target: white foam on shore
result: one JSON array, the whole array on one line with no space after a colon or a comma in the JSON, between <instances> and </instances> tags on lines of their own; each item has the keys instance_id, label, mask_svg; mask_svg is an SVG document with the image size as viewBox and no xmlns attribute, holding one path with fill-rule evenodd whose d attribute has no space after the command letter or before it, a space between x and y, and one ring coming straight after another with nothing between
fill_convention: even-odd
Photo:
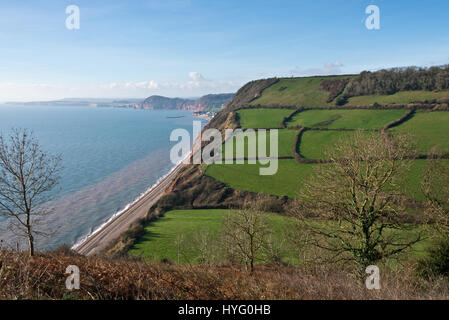
<instances>
[{"instance_id":1,"label":"white foam on shore","mask_svg":"<svg viewBox=\"0 0 449 320\"><path fill-rule=\"evenodd\" d=\"M159 183L172 173L178 166L185 162L188 158L192 156L195 148L194 146L198 139L198 137L195 137L195 140L192 146L191 150L185 158L178 162L175 166L171 168L169 172L161 177L149 188L139 196L135 200L128 204L121 210L114 214L105 222L91 232L80 240L75 243L70 249L75 250L81 245L93 236L104 229L110 222L121 215L125 212L131 207L143 198L156 187L160 184Z\"/></svg>"},{"instance_id":2,"label":"white foam on shore","mask_svg":"<svg viewBox=\"0 0 449 320\"><path fill-rule=\"evenodd\" d=\"M70 249L75 250L81 245L93 236L104 229L110 222L121 215L138 202L142 199L150 192L156 187L158 186L161 181L162 181L168 176L186 159L191 156L189 152L189 155L178 163L173 167L171 168L169 172L161 177L149 188L138 196L135 200L128 204L121 210L112 215L109 219L91 232L73 245Z\"/></svg>"}]
</instances>

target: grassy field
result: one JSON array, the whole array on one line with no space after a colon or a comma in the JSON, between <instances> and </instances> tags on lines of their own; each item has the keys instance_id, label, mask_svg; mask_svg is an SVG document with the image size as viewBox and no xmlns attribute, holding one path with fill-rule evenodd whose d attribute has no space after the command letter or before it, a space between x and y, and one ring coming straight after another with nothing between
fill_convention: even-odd
<instances>
[{"instance_id":1,"label":"grassy field","mask_svg":"<svg viewBox=\"0 0 449 320\"><path fill-rule=\"evenodd\" d=\"M298 130L292 130L282 129L278 131L278 156L293 156L292 152L294 143ZM234 150L233 154L227 154L224 145L223 148L223 153L222 151L223 158L234 158L236 153L236 137L234 140ZM266 136L266 142L267 140L266 149L267 155L270 155L270 133L271 132L267 131ZM248 139L244 138L244 146L245 156L248 156ZM257 138L256 149L256 155L258 151L259 135L260 134L256 133Z\"/></svg>"},{"instance_id":2,"label":"grassy field","mask_svg":"<svg viewBox=\"0 0 449 320\"><path fill-rule=\"evenodd\" d=\"M427 161L425 160L414 160L413 165L410 170L405 176L403 181L401 187L404 191L406 195L413 199L420 201L424 201L425 199L421 189L421 182L424 174Z\"/></svg>"},{"instance_id":3,"label":"grassy field","mask_svg":"<svg viewBox=\"0 0 449 320\"><path fill-rule=\"evenodd\" d=\"M226 210L182 210L167 212L164 216L156 221L149 224L145 227L145 233L133 247L128 251L132 254L144 257L147 260L161 260L165 258L177 263L178 253L176 242L178 235L183 235L186 239L203 227L207 228L212 233L218 233L221 228L224 214ZM184 256L179 258L183 262L194 260L194 254L191 249L190 252L184 252Z\"/></svg>"},{"instance_id":4,"label":"grassy field","mask_svg":"<svg viewBox=\"0 0 449 320\"><path fill-rule=\"evenodd\" d=\"M392 95L370 95L354 97L349 98L346 105L350 106L365 105L372 105L376 103L381 104L406 104L416 102L430 101L434 99L445 99L449 98L449 91L434 92L432 91L402 91L404 92L399 92Z\"/></svg>"},{"instance_id":5,"label":"grassy field","mask_svg":"<svg viewBox=\"0 0 449 320\"><path fill-rule=\"evenodd\" d=\"M336 99L332 103L327 103L328 93L320 89L320 85L321 81L327 78L345 78L353 76L339 76L323 77L317 76L315 77L289 78L281 79L275 84L263 91L262 96L254 100L249 104L253 105L276 106L290 106L316 108L334 106ZM380 104L406 104L410 103L445 99L449 98L449 91L434 92L432 91L404 91L389 95L371 95L352 97L348 99L347 106L369 105Z\"/></svg>"},{"instance_id":6,"label":"grassy field","mask_svg":"<svg viewBox=\"0 0 449 320\"><path fill-rule=\"evenodd\" d=\"M417 144L418 150L422 153L427 153L435 146L439 146L440 149L446 152L449 152L449 112L417 112L412 118L399 126L391 129L394 132L399 132L412 134Z\"/></svg>"},{"instance_id":7,"label":"grassy field","mask_svg":"<svg viewBox=\"0 0 449 320\"><path fill-rule=\"evenodd\" d=\"M326 150L330 150L333 146L352 133L353 132L331 131L307 131L303 133L301 140L300 149L301 154L304 158L319 159L325 159Z\"/></svg>"},{"instance_id":8,"label":"grassy field","mask_svg":"<svg viewBox=\"0 0 449 320\"><path fill-rule=\"evenodd\" d=\"M223 182L233 188L239 190L251 191L295 198L304 180L313 172L313 168L317 164L304 164L298 163L294 160L279 160L279 165L278 172L272 176L263 176L259 175L259 164L248 164L218 165L216 164L208 166L206 170L206 175ZM424 197L421 191L421 182L426 164L426 160L414 160L412 168L405 176L402 185L403 192L409 197L419 201L423 201ZM308 151L307 156L315 159L317 155L312 152L318 153L322 151L319 149L315 151ZM324 139L326 137L319 137Z\"/></svg>"},{"instance_id":9,"label":"grassy field","mask_svg":"<svg viewBox=\"0 0 449 320\"><path fill-rule=\"evenodd\" d=\"M133 247L130 251L131 254L143 257L148 261L167 259L173 262L178 262L178 249L177 240L181 235L183 239L180 246L179 263L197 263L198 249L194 244L196 235L202 232L206 232L212 236L211 241L219 241L220 233L222 229L225 217L229 210L177 210L165 213L165 216L146 226L145 233ZM286 231L291 222L291 218L273 214L266 215L269 224L273 231L274 237L280 240L285 238ZM286 252L285 262L295 262L297 258L291 249L287 249ZM262 258L259 262L264 262Z\"/></svg>"},{"instance_id":10,"label":"grassy field","mask_svg":"<svg viewBox=\"0 0 449 320\"><path fill-rule=\"evenodd\" d=\"M220 234L226 214L233 212L228 210L176 210L167 212L163 217L147 225L144 234L129 252L134 255L141 257L148 261L160 261L164 259L177 263L199 263L198 256L199 248L195 243L197 235L206 232L211 235L210 242L214 242L220 247ZM289 230L294 226L294 222L293 218L272 214L266 214L268 224L273 232L274 238L279 244L282 240L282 262L297 265L301 264L299 251L292 245L287 236ZM417 258L424 255L428 242L422 242L415 246L409 257ZM416 235L418 231L426 230L424 227L417 227L407 231L401 231L401 236L406 239L410 239ZM316 220L315 224L322 226L331 225L333 222ZM264 257L260 256L258 263L266 263ZM183 239L180 243L178 239Z\"/></svg>"},{"instance_id":11,"label":"grassy field","mask_svg":"<svg viewBox=\"0 0 449 320\"><path fill-rule=\"evenodd\" d=\"M252 105L272 105L306 107L311 107L316 108L325 107L333 104L327 103L328 93L320 89L320 84L323 79L339 78L348 76L333 76L331 77L318 77L296 78L285 78L281 79L275 84L264 90L262 96L251 102Z\"/></svg>"},{"instance_id":12,"label":"grassy field","mask_svg":"<svg viewBox=\"0 0 449 320\"><path fill-rule=\"evenodd\" d=\"M206 171L206 175L221 181L235 189L242 190L252 191L282 196L296 197L297 191L301 186L302 181L311 173L314 165L297 163L295 160L279 160L278 172L272 176L261 176L259 173L260 164L238 164L228 165L224 164L220 165L214 164L207 167Z\"/></svg>"},{"instance_id":13,"label":"grassy field","mask_svg":"<svg viewBox=\"0 0 449 320\"><path fill-rule=\"evenodd\" d=\"M309 165L297 163L293 160L280 160L277 174L270 176L259 176L259 165L246 164L238 165L212 165L207 168L206 174L236 189L252 191L283 196L295 197L303 179L311 173L313 165ZM297 125L310 126L315 123L327 120L343 112L343 117L332 123L329 128L348 127L356 128L360 127L371 129L380 127L395 119L399 119L404 114L405 110L312 110L298 114L293 120ZM449 151L449 112L420 112L413 117L399 126L392 129L393 132L407 132L415 136L420 153L427 153L433 146L438 145L445 151ZM325 151L335 145L341 139L350 134L350 132L326 131L307 131L302 135L300 150L302 156L315 159L324 158ZM417 160L411 170L406 176L403 190L407 195L416 200L424 200L420 189L420 185L425 165L425 160ZM297 130L279 130L279 156L292 156L292 150ZM247 150L247 142L244 149Z\"/></svg>"},{"instance_id":14,"label":"grassy field","mask_svg":"<svg viewBox=\"0 0 449 320\"><path fill-rule=\"evenodd\" d=\"M240 124L242 128L280 128L282 120L293 112L295 110L287 109L245 109L237 111L240 120Z\"/></svg>"},{"instance_id":15,"label":"grassy field","mask_svg":"<svg viewBox=\"0 0 449 320\"><path fill-rule=\"evenodd\" d=\"M387 124L402 117L406 112L406 110L309 110L296 114L291 121L287 123L287 126L296 126L311 127L322 122L332 119L336 117L341 117L327 125L321 126L333 129L341 128L352 129L378 129Z\"/></svg>"}]
</instances>

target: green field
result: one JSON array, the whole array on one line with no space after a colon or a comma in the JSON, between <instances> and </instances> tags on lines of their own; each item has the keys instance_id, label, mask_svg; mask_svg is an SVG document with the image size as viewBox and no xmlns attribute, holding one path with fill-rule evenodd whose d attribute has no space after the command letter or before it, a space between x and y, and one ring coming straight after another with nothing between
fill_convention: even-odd
<instances>
[{"instance_id":1,"label":"green field","mask_svg":"<svg viewBox=\"0 0 449 320\"><path fill-rule=\"evenodd\" d=\"M279 160L279 168L277 174L270 176L259 176L259 165L248 164L220 165L212 165L207 168L206 174L236 189L258 192L282 196L295 197L302 181L312 172L313 165L301 164L291 160ZM375 129L401 117L407 111L403 110L311 110L297 114L289 124L308 126L327 120L338 115L344 115L329 125L328 129L341 128L353 129L357 128ZM419 111L409 120L397 127L390 129L394 132L405 132L411 134L415 137L420 153L428 153L433 146L439 145L443 151L449 152L449 112L427 112ZM321 131L309 130L304 133L301 140L300 149L301 155L306 158L321 159L325 157L325 151L333 147L339 140L352 133L339 131ZM406 176L406 181L403 186L404 192L413 199L424 200L420 187L425 161L417 160L411 171ZM297 130L280 129L279 134L279 156L291 156ZM252 114L264 117L273 115L267 109L249 110ZM259 123L252 123L257 127ZM245 151L248 147L245 142ZM275 113L283 110L279 109Z\"/></svg>"},{"instance_id":2,"label":"green field","mask_svg":"<svg viewBox=\"0 0 449 320\"><path fill-rule=\"evenodd\" d=\"M278 131L278 156L293 156L292 152L294 143L298 130L289 130L283 129ZM237 143L237 137L243 133L239 133L234 139L234 143L233 147L234 153L228 155L224 146L223 147L223 153L222 151L223 158L235 158ZM271 148L270 140L270 131L266 131L266 140L267 142L266 147L266 151L267 155L270 155L270 146ZM245 157L248 156L248 140L246 137L244 140L244 151ZM258 151L259 135L260 134L256 133L257 138L256 149L256 155Z\"/></svg>"},{"instance_id":3,"label":"green field","mask_svg":"<svg viewBox=\"0 0 449 320\"><path fill-rule=\"evenodd\" d=\"M335 106L336 99L330 103L327 102L328 92L321 90L320 85L321 81L325 79L354 77L345 75L346 76L334 76L326 77L320 76L312 77L290 78L282 78L275 84L264 90L261 96L250 103L252 105L275 106L290 106L316 108L321 108L331 106ZM411 103L445 99L449 98L449 91L442 91L438 92L430 91L415 91L404 91L389 95L367 95L348 98L347 106L373 105L377 103L382 105L393 104L406 104Z\"/></svg>"},{"instance_id":4,"label":"green field","mask_svg":"<svg viewBox=\"0 0 449 320\"><path fill-rule=\"evenodd\" d=\"M260 164L236 164L230 165L223 164L219 165L215 164L208 166L206 170L206 175L223 182L234 189L252 191L282 196L296 197L299 189L303 181L312 171L314 165L297 163L295 160L278 160L278 172L272 176L261 176L259 173Z\"/></svg>"},{"instance_id":5,"label":"green field","mask_svg":"<svg viewBox=\"0 0 449 320\"><path fill-rule=\"evenodd\" d=\"M208 166L206 170L206 175L223 182L233 188L239 190L251 191L281 196L287 196L293 198L297 197L298 192L301 188L302 184L309 176L313 172L313 168L317 164L306 164L298 163L294 160L279 160L279 165L278 172L272 176L263 176L259 175L259 164L248 164L218 165L216 164ZM412 168L406 175L402 184L402 190L410 198L421 201L424 199L421 189L421 181L426 164L426 160L414 160Z\"/></svg>"},{"instance_id":6,"label":"green field","mask_svg":"<svg viewBox=\"0 0 449 320\"><path fill-rule=\"evenodd\" d=\"M223 220L223 216L226 210L183 210L179 211L172 211L168 212L161 218L156 221L149 224L145 227L145 233L134 246L130 249L129 253L143 257L148 260L161 260L165 258L177 263L178 252L176 242L177 235L183 235L186 239L199 229L204 226L212 233L218 233L221 227ZM193 252L187 252L182 259L183 262L194 259Z\"/></svg>"},{"instance_id":7,"label":"green field","mask_svg":"<svg viewBox=\"0 0 449 320\"><path fill-rule=\"evenodd\" d=\"M319 108L334 105L327 103L328 93L320 89L320 84L322 80L336 78L347 77L349 76L332 76L330 77L318 77L296 78L285 78L281 79L275 84L263 91L262 96L254 100L249 104L254 105L263 105L270 106L274 105L285 106L289 106Z\"/></svg>"},{"instance_id":8,"label":"green field","mask_svg":"<svg viewBox=\"0 0 449 320\"><path fill-rule=\"evenodd\" d=\"M422 153L428 153L434 146L438 146L442 151L449 152L449 112L425 112L421 111L416 113L413 117L399 126L391 129L394 132L411 133L416 141L418 150Z\"/></svg>"},{"instance_id":9,"label":"green field","mask_svg":"<svg viewBox=\"0 0 449 320\"><path fill-rule=\"evenodd\" d=\"M282 120L286 117L290 115L294 110L288 109L244 109L237 111L239 121L242 128L280 128Z\"/></svg>"},{"instance_id":10,"label":"green field","mask_svg":"<svg viewBox=\"0 0 449 320\"><path fill-rule=\"evenodd\" d=\"M407 111L405 110L307 110L309 111L300 112L293 117L291 121L287 123L287 126L296 126L311 127L315 125L334 118L336 117L340 117L329 124L320 126L332 129L342 128L349 129L378 129L387 124L402 117Z\"/></svg>"},{"instance_id":11,"label":"green field","mask_svg":"<svg viewBox=\"0 0 449 320\"><path fill-rule=\"evenodd\" d=\"M223 225L225 214L233 212L228 210L176 210L167 212L166 211L165 216L149 224L145 228L145 233L131 249L129 253L143 258L148 261L160 261L164 259L177 263L187 263L192 264L199 263L198 258L199 249L195 244L195 240L198 234L203 234L206 232L211 235L210 242L220 246L219 238ZM282 242L282 262L297 265L301 263L299 252L288 239L286 236L293 225L293 218L272 214L266 214L268 224L273 232L274 238L278 243ZM415 258L423 255L428 242L422 242L415 246L413 251L410 256ZM419 230L425 230L424 226L407 231L401 231L401 236L405 238L413 238ZM331 221L317 221L315 223L321 226L331 225ZM258 263L265 263L264 258L260 255Z\"/></svg>"},{"instance_id":12,"label":"green field","mask_svg":"<svg viewBox=\"0 0 449 320\"><path fill-rule=\"evenodd\" d=\"M198 249L195 245L195 236L202 232L208 232L212 237L211 241L219 241L220 231L222 230L225 214L229 212L228 210L212 210L181 210L169 211L161 218L156 221L149 224L145 227L145 233L131 249L130 253L144 258L148 261L167 259L173 262L178 262L178 243L177 239L182 236L179 259L179 263L197 263ZM286 230L291 223L289 218L273 214L267 214L267 220L274 233L275 237L280 240L285 238ZM287 257L285 261L294 262L295 257L290 250L286 250Z\"/></svg>"},{"instance_id":13,"label":"green field","mask_svg":"<svg viewBox=\"0 0 449 320\"><path fill-rule=\"evenodd\" d=\"M326 151L332 148L344 138L349 136L353 132L335 131L307 131L302 134L300 146L300 151L301 155L305 158L318 159L322 159L326 158Z\"/></svg>"},{"instance_id":14,"label":"green field","mask_svg":"<svg viewBox=\"0 0 449 320\"><path fill-rule=\"evenodd\" d=\"M404 91L389 95L370 95L353 97L349 98L346 105L351 106L368 105L372 105L376 103L381 105L386 104L406 104L416 102L430 101L434 99L438 100L441 99L445 99L449 98L449 91L434 92L432 91Z\"/></svg>"}]
</instances>

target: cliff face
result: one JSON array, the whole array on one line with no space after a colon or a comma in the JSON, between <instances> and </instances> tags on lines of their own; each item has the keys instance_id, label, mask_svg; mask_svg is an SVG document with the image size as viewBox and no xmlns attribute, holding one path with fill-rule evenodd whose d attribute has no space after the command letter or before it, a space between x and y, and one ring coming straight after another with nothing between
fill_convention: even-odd
<instances>
[{"instance_id":1,"label":"cliff face","mask_svg":"<svg viewBox=\"0 0 449 320\"><path fill-rule=\"evenodd\" d=\"M216 108L220 108L234 97L234 94L210 94L200 98L196 100L192 99L175 98L171 98L160 96L151 96L146 99L141 103L136 105L137 108L145 109L174 110L184 110L201 111L205 111Z\"/></svg>"},{"instance_id":2,"label":"cliff face","mask_svg":"<svg viewBox=\"0 0 449 320\"><path fill-rule=\"evenodd\" d=\"M233 94L208 94L210 95L206 95L195 101L195 106L203 111L209 108L209 109L216 108L221 108L227 103L233 99L235 95Z\"/></svg>"},{"instance_id":3,"label":"cliff face","mask_svg":"<svg viewBox=\"0 0 449 320\"><path fill-rule=\"evenodd\" d=\"M155 96L157 95L146 98L139 106L143 109L155 109L182 110L191 105L192 105L195 100L184 99L180 98L169 98L161 96Z\"/></svg>"}]
</instances>

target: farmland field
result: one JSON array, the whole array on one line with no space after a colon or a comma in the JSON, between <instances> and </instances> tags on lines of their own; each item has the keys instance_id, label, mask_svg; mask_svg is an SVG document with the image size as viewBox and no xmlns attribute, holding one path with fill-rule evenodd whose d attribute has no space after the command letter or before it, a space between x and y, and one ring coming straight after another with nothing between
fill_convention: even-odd
<instances>
[{"instance_id":1,"label":"farmland field","mask_svg":"<svg viewBox=\"0 0 449 320\"><path fill-rule=\"evenodd\" d=\"M297 113L287 125L288 126L296 126L311 127L317 124L331 119L339 116L339 118L327 125L322 126L332 129L342 128L351 129L378 129L387 124L402 117L407 111L405 110L395 109L397 110L310 110Z\"/></svg>"},{"instance_id":2,"label":"farmland field","mask_svg":"<svg viewBox=\"0 0 449 320\"><path fill-rule=\"evenodd\" d=\"M259 173L260 164L235 164L231 165L221 164L222 165L215 164L208 166L206 170L206 175L221 181L235 189L242 190L252 191L282 196L296 197L302 182L312 171L314 165L298 163L294 160L278 160L278 171L275 175L269 176L261 176Z\"/></svg>"},{"instance_id":3,"label":"farmland field","mask_svg":"<svg viewBox=\"0 0 449 320\"><path fill-rule=\"evenodd\" d=\"M166 212L164 216L146 226L144 235L134 245L128 253L144 258L147 261L160 261L164 259L173 262L184 264L195 264L200 262L198 258L199 252L198 245L195 245L200 234L207 234L209 237L209 245L216 244L221 250L220 235L226 214L233 212L229 210L201 209L203 210L178 210ZM286 236L293 226L293 218L272 214L266 214L268 225L273 232L273 239L279 243L283 242L281 253L282 262L297 265L301 264L300 255L292 243L286 240ZM417 245L411 256L422 256L428 243L423 241ZM408 231L401 231L401 236L405 238L414 237L418 231L426 229L423 227L419 227ZM317 220L314 223L325 227L333 222ZM267 262L261 254L258 259L257 263L263 263Z\"/></svg>"},{"instance_id":4,"label":"farmland field","mask_svg":"<svg viewBox=\"0 0 449 320\"><path fill-rule=\"evenodd\" d=\"M270 106L274 105L319 108L326 107L333 104L327 103L328 93L320 89L320 84L322 80L327 79L347 77L349 76L334 76L324 77L316 76L318 77L296 78L285 78L281 79L275 84L263 91L262 96L254 100L249 104L254 105L263 105Z\"/></svg>"},{"instance_id":5,"label":"farmland field","mask_svg":"<svg viewBox=\"0 0 449 320\"><path fill-rule=\"evenodd\" d=\"M178 258L178 251L177 238L182 237L180 248L179 263L197 263L198 250L195 246L196 235L206 232L212 237L211 241L218 241L226 214L230 210L213 210L180 210L170 211L156 221L149 224L145 227L145 233L133 247L129 252L134 255L140 256L149 261L167 259L173 262L177 262ZM272 227L275 237L279 239L285 238L286 230L290 224L290 218L272 214L266 214L269 225ZM285 261L294 262L295 257L293 253L287 251L287 256Z\"/></svg>"},{"instance_id":6,"label":"farmland field","mask_svg":"<svg viewBox=\"0 0 449 320\"><path fill-rule=\"evenodd\" d=\"M434 146L438 146L442 151L449 152L449 112L417 112L413 117L399 126L391 129L394 132L411 133L416 141L419 152L424 153L428 153Z\"/></svg>"},{"instance_id":7,"label":"farmland field","mask_svg":"<svg viewBox=\"0 0 449 320\"><path fill-rule=\"evenodd\" d=\"M343 139L353 133L352 132L332 131L309 131L304 132L301 137L300 150L301 155L305 158L318 159L325 159L326 150L329 150Z\"/></svg>"},{"instance_id":8,"label":"farmland field","mask_svg":"<svg viewBox=\"0 0 449 320\"><path fill-rule=\"evenodd\" d=\"M335 106L336 97L331 103L327 102L328 92L324 91L320 89L320 84L322 80L336 78L349 78L355 76L349 75L342 76L331 76L327 77L323 76L292 78L283 78L269 88L265 89L260 97L252 101L249 105L276 106L291 106L313 108L319 108ZM388 95L364 95L349 98L345 106L365 106L377 104L385 105L392 104L407 104L417 102L430 101L434 100L439 101L444 100L449 98L449 91L438 91L440 92L416 90L417 91L403 91Z\"/></svg>"},{"instance_id":9,"label":"farmland field","mask_svg":"<svg viewBox=\"0 0 449 320\"><path fill-rule=\"evenodd\" d=\"M294 143L298 130L292 130L282 129L278 131L278 156L292 156L292 152ZM224 158L234 158L236 153L236 143L237 139L234 137L234 147L233 145L234 153L227 155L224 145L223 147L223 151L222 153ZM269 157L270 153L270 133L271 132L267 131L266 136L267 143L266 148L266 153ZM246 137L244 140L244 152L245 156L248 156L248 140ZM256 155L258 151L258 140L260 134L256 133L257 138L256 149ZM243 135L238 133L237 138L239 135Z\"/></svg>"},{"instance_id":10,"label":"farmland field","mask_svg":"<svg viewBox=\"0 0 449 320\"><path fill-rule=\"evenodd\" d=\"M286 117L291 114L295 110L289 109L245 109L237 111L239 118L240 124L242 128L279 128L284 117Z\"/></svg>"},{"instance_id":11,"label":"farmland field","mask_svg":"<svg viewBox=\"0 0 449 320\"><path fill-rule=\"evenodd\" d=\"M381 104L406 104L415 102L426 101L426 100L430 101L436 99L445 99L449 98L449 91L442 91L438 92L428 91L403 91L390 95L368 95L362 96L352 97L348 99L347 106L372 105L376 103Z\"/></svg>"},{"instance_id":12,"label":"farmland field","mask_svg":"<svg viewBox=\"0 0 449 320\"><path fill-rule=\"evenodd\" d=\"M253 164L211 165L206 170L206 174L236 189L258 192L282 196L296 197L302 181L311 173L314 165L298 163L293 160L279 160L279 170L274 176L260 176L259 171L260 164ZM407 111L399 109L397 110L311 110L298 113L289 124L308 126L327 120L338 115L344 116L331 123L327 128L352 128L375 129L401 117ZM449 112L427 112L419 111L410 119L399 126L392 129L392 132L403 132L410 133L414 136L420 153L428 153L433 146L438 145L445 151L449 151ZM325 157L325 151L335 145L338 141L352 133L341 131L323 131L309 130L304 133L301 139L300 150L301 155L306 158L321 159ZM407 196L416 200L423 200L420 184L425 166L425 160L416 160L411 170L406 176L403 185L403 190ZM291 156L297 130L280 129L279 134L279 156ZM268 109L253 109L248 111L257 116L252 126L259 126L260 117L272 116ZM279 113L282 109L273 109L280 119ZM245 150L249 148L246 141Z\"/></svg>"}]
</instances>

